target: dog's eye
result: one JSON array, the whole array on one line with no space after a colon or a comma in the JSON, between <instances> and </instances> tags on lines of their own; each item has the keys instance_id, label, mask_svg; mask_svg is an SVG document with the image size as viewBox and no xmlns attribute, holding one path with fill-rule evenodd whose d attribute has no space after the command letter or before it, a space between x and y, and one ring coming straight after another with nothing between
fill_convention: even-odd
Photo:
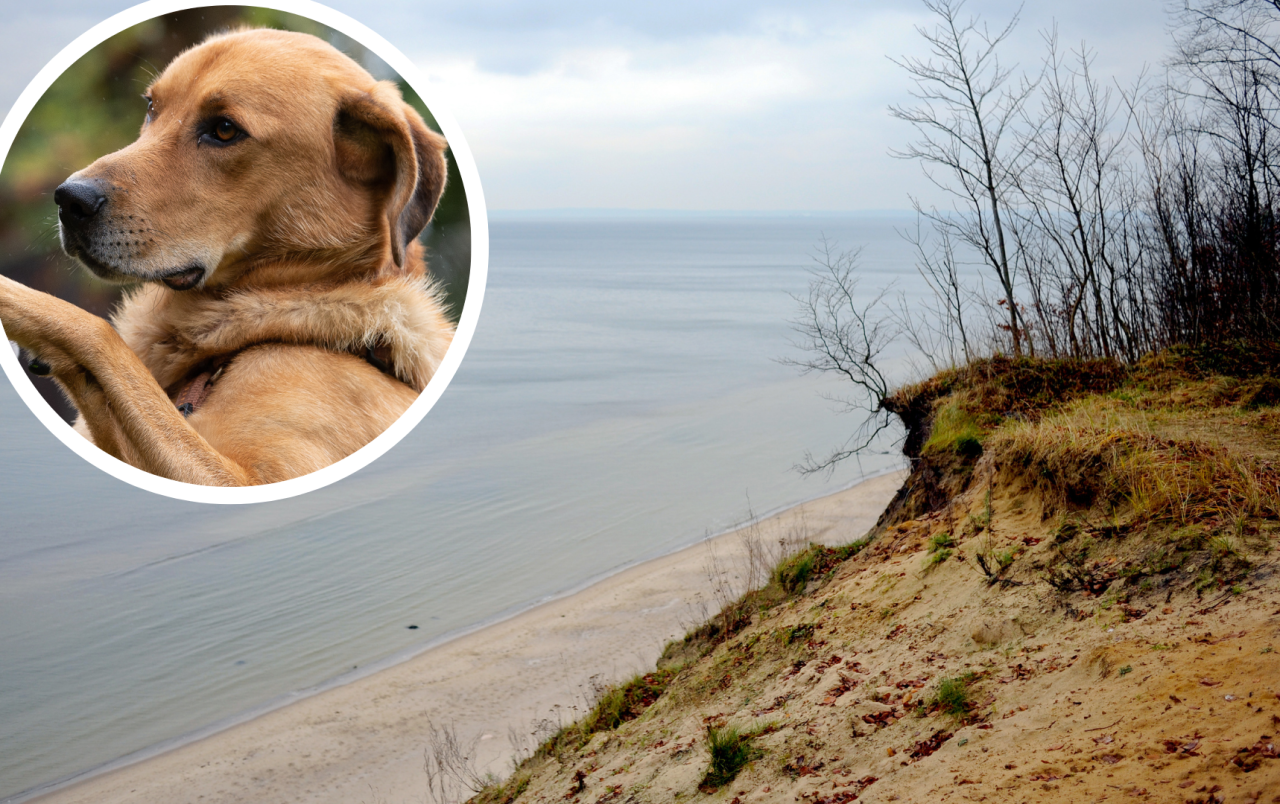
<instances>
[{"instance_id":1,"label":"dog's eye","mask_svg":"<svg viewBox=\"0 0 1280 804\"><path fill-rule=\"evenodd\" d=\"M146 103L146 119L149 120L153 118L154 114L154 101L150 96L144 95L142 96Z\"/></svg>"},{"instance_id":2,"label":"dog's eye","mask_svg":"<svg viewBox=\"0 0 1280 804\"><path fill-rule=\"evenodd\" d=\"M234 139L240 133L238 128L229 120L222 118L215 122L212 128L212 132L215 138L223 142L229 142Z\"/></svg>"},{"instance_id":3,"label":"dog's eye","mask_svg":"<svg viewBox=\"0 0 1280 804\"><path fill-rule=\"evenodd\" d=\"M198 129L199 135L199 142L219 147L233 145L250 136L234 122L226 117L216 117L203 122Z\"/></svg>"}]
</instances>

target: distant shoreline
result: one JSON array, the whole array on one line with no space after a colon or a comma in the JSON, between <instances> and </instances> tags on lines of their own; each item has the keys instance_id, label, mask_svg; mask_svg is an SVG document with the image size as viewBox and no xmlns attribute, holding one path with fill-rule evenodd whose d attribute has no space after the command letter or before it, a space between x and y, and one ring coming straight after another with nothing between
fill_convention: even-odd
<instances>
[{"instance_id":1,"label":"distant shoreline","mask_svg":"<svg viewBox=\"0 0 1280 804\"><path fill-rule=\"evenodd\" d=\"M893 219L916 216L910 209L860 210L706 210L599 208L551 208L553 209L488 210L489 219L500 221L512 220L553 219L605 220L618 219L687 219L691 220L737 218L745 219L834 218Z\"/></svg>"},{"instance_id":2,"label":"distant shoreline","mask_svg":"<svg viewBox=\"0 0 1280 804\"><path fill-rule=\"evenodd\" d=\"M668 639L681 637L699 616L699 599L707 606L707 557L713 550L718 562L736 562L733 536L745 528L778 529L801 516L814 542L852 541L873 524L900 484L901 470L859 481L849 488L763 516L681 550L618 569L556 596L388 658L309 689L283 696L258 708L74 776L5 800L9 802L170 802L202 795L217 802L217 791L243 787L247 779L272 777L271 790L245 789L239 794L260 801L294 799L301 787L328 785L306 801L356 802L370 790L357 782L372 753L387 770L388 785L408 791L419 783L426 721L476 725L482 764L495 771L505 771L507 730L555 713L567 718L585 697L583 686L592 676L618 677L650 668ZM351 721L349 740L331 733Z\"/></svg>"}]
</instances>

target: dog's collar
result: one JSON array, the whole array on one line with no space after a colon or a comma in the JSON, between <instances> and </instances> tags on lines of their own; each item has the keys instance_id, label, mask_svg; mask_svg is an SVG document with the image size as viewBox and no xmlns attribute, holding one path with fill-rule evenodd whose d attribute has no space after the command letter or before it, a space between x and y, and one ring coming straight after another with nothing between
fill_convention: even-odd
<instances>
[{"instance_id":1,"label":"dog's collar","mask_svg":"<svg viewBox=\"0 0 1280 804\"><path fill-rule=\"evenodd\" d=\"M182 385L174 400L174 404L184 417L188 417L201 407L209 395L214 385L222 375L227 365L244 349L234 353L218 357L202 363L196 373ZM380 371L398 380L392 364L392 350L389 344L379 343L378 345L365 347L362 351L353 349L350 353L364 359Z\"/></svg>"},{"instance_id":2,"label":"dog's collar","mask_svg":"<svg viewBox=\"0 0 1280 804\"><path fill-rule=\"evenodd\" d=\"M214 384L221 376L226 365L235 355L231 355L218 359L216 367L207 368L186 382L174 399L175 406L185 417L189 416L203 404Z\"/></svg>"}]
</instances>

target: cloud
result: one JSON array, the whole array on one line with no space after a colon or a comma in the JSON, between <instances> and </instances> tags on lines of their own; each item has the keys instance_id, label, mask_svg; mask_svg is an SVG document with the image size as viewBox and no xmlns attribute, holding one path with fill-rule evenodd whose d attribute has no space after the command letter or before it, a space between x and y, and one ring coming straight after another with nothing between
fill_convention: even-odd
<instances>
[{"instance_id":1,"label":"cloud","mask_svg":"<svg viewBox=\"0 0 1280 804\"><path fill-rule=\"evenodd\" d=\"M380 32L421 66L462 127L474 151L491 208L608 207L707 209L860 209L905 207L907 192L929 197L932 192L916 165L886 155L913 136L909 127L887 116L888 104L908 101L906 77L885 56L926 55L914 26L928 22L922 5L888 0L715 0L600 3L596 0L479 0L475 2L330 0L330 4ZM1132 80L1144 62L1159 62L1169 45L1162 0L1128 3L1100 0L1066 3L1029 2L1002 61L1035 71L1044 49L1039 33L1057 22L1062 43L1070 47L1084 39L1098 53L1094 74ZM8 66L0 79L0 96L11 100L58 47L101 18L127 6L130 0L52 0L38 9L12 0L0 29ZM965 7L999 26L1019 8L1015 0L973 0Z\"/></svg>"},{"instance_id":2,"label":"cloud","mask_svg":"<svg viewBox=\"0 0 1280 804\"><path fill-rule=\"evenodd\" d=\"M626 45L566 47L540 69L526 73L486 70L479 58L457 59L426 53L411 54L447 98L481 166L491 206L504 209L537 206L659 206L685 208L765 208L792 194L786 186L810 169L822 174L841 161L838 149L865 151L865 144L887 120L886 103L906 84L884 55L884 45L912 37L910 17L890 11L855 27L817 29L791 20L775 19L740 33L720 33L693 41L637 40ZM820 208L850 208L847 188L821 198Z\"/></svg>"}]
</instances>

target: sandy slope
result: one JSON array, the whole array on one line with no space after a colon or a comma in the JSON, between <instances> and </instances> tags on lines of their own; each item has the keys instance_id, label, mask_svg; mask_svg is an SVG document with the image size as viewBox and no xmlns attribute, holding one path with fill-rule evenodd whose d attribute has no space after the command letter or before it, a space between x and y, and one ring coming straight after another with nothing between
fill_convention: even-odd
<instances>
[{"instance_id":1,"label":"sandy slope","mask_svg":"<svg viewBox=\"0 0 1280 804\"><path fill-rule=\"evenodd\" d=\"M729 574L742 565L743 538L732 534L628 570L588 589L447 644L385 671L293 704L210 737L128 767L82 781L36 799L44 804L128 802L164 804L234 802L334 802L413 802L426 800L426 781L422 768L428 721L456 723L463 739L480 736L480 764L501 772L509 770L510 730L528 733L531 722L545 717L573 719L588 694L593 675L606 682L651 667L665 644L702 620L715 603L707 568L711 551ZM766 543L802 529L815 541L840 544L858 538L871 526L901 482L902 473L870 480L846 491L793 509L763 523L756 535Z\"/></svg>"},{"instance_id":2,"label":"sandy slope","mask_svg":"<svg viewBox=\"0 0 1280 804\"><path fill-rule=\"evenodd\" d=\"M1132 801L1258 804L1280 802L1280 563L1273 546L1259 545L1253 569L1236 587L1197 594L1174 575L1156 576L1156 586L1128 603L1086 592L1055 593L1042 579L1053 555L1052 525L1014 489L993 494L990 529L963 538L956 525L986 506L983 483L941 511L892 527L818 589L756 615L754 623L681 672L665 693L637 719L595 736L579 750L564 750L526 766L518 802L782 802L1065 802ZM752 743L758 754L733 782L715 791L698 789L709 766L707 727L729 725L760 734ZM988 537L996 545L1028 545L1007 585L989 585L973 559ZM969 676L970 711L962 720L925 705L942 679ZM956 549L945 561L930 567L928 539L944 531L957 535Z\"/></svg>"}]
</instances>

